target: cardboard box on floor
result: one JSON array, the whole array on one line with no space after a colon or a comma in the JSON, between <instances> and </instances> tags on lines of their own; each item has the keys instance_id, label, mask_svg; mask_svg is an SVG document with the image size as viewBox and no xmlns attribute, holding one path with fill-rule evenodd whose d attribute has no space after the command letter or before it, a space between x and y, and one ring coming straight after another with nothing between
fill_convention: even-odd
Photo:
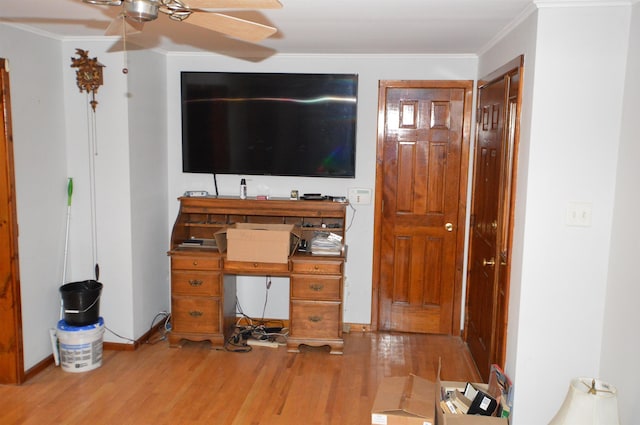
<instances>
[{"instance_id":1,"label":"cardboard box on floor","mask_svg":"<svg viewBox=\"0 0 640 425\"><path fill-rule=\"evenodd\" d=\"M414 375L401 377L385 377L379 385L372 409L371 420L371 425L435 425L435 411L434 400L436 399L434 382Z\"/></svg>"},{"instance_id":2,"label":"cardboard box on floor","mask_svg":"<svg viewBox=\"0 0 640 425\"><path fill-rule=\"evenodd\" d=\"M294 225L283 224L241 223L237 223L215 233L215 237L218 248L221 253L227 252L227 261L241 261L271 263L287 263L289 256L295 252L300 238L294 231Z\"/></svg>"},{"instance_id":3,"label":"cardboard box on floor","mask_svg":"<svg viewBox=\"0 0 640 425\"><path fill-rule=\"evenodd\" d=\"M509 425L509 419L490 416L473 415L444 413L441 407L440 403L443 393L457 389L463 393L466 386L467 382L457 381L442 381L440 378L440 371L441 365L439 365L434 394L435 399L434 401L437 421L435 422L439 425ZM488 390L488 385L483 383L473 383L476 387L486 391Z\"/></svg>"},{"instance_id":4,"label":"cardboard box on floor","mask_svg":"<svg viewBox=\"0 0 640 425\"><path fill-rule=\"evenodd\" d=\"M441 407L441 401L446 392L457 390L463 392L468 382L456 381L442 381L440 377L441 363L439 363L436 383L412 374L404 377L385 377L380 383L372 409L371 425L509 425L509 419L500 417L464 414L457 414L445 413ZM489 384L479 383L473 383L473 386L487 394L501 391L494 386L490 389ZM497 371L503 376L503 371L496 367L495 371L492 366L492 383L496 384L493 374ZM509 381L507 390L510 390L511 382ZM503 378L508 379L505 374Z\"/></svg>"}]
</instances>

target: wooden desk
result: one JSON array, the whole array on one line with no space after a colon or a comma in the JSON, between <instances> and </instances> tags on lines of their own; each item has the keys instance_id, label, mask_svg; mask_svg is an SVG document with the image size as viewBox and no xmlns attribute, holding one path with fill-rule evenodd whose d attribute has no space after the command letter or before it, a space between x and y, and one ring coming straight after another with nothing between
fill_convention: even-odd
<instances>
[{"instance_id":1,"label":"wooden desk","mask_svg":"<svg viewBox=\"0 0 640 425\"><path fill-rule=\"evenodd\" d=\"M209 341L215 346L223 346L236 324L236 275L258 275L285 276L290 278L289 327L288 350L297 353L301 344L313 346L330 346L332 354L341 354L343 350L342 317L344 267L345 258L341 256L319 256L297 251L286 264L226 261L226 256L214 248L184 247L183 242L190 239L213 239L216 232L233 223L271 223L292 224L303 239L310 241L315 232L328 230L343 237L344 243L347 203L279 199L265 200L211 197L181 197L180 210L172 231L171 248L172 331L169 335L170 346L178 346L181 340Z\"/></svg>"}]
</instances>

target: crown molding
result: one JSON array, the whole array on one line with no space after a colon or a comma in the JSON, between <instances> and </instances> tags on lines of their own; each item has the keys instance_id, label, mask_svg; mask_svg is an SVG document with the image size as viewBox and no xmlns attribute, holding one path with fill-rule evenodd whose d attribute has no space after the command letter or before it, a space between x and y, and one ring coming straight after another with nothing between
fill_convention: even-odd
<instances>
[{"instance_id":1,"label":"crown molding","mask_svg":"<svg viewBox=\"0 0 640 425\"><path fill-rule=\"evenodd\" d=\"M550 8L573 7L610 7L629 6L640 1L640 0L534 0L534 3L537 8Z\"/></svg>"},{"instance_id":2,"label":"crown molding","mask_svg":"<svg viewBox=\"0 0 640 425\"><path fill-rule=\"evenodd\" d=\"M523 11L510 22L491 39L476 53L480 56L489 50L495 45L504 37L508 34L515 28L519 25L532 14L536 12L538 8L536 7L535 2L529 4Z\"/></svg>"},{"instance_id":3,"label":"crown molding","mask_svg":"<svg viewBox=\"0 0 640 425\"><path fill-rule=\"evenodd\" d=\"M589 7L610 7L631 6L640 3L640 0L534 0L528 7L523 10L520 14L498 33L478 51L478 56L481 56L495 45L513 29L521 23L530 15L539 9L544 8Z\"/></svg>"}]
</instances>

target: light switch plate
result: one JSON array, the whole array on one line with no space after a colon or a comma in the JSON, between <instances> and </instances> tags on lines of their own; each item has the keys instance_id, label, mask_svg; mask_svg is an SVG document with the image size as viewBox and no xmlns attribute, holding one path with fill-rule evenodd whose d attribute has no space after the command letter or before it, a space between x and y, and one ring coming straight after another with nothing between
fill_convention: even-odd
<instances>
[{"instance_id":1,"label":"light switch plate","mask_svg":"<svg viewBox=\"0 0 640 425\"><path fill-rule=\"evenodd\" d=\"M371 204L371 188L349 188L348 194L349 202L352 204L358 204L362 205L367 204Z\"/></svg>"},{"instance_id":2,"label":"light switch plate","mask_svg":"<svg viewBox=\"0 0 640 425\"><path fill-rule=\"evenodd\" d=\"M591 226L592 222L592 204L588 202L567 202L566 226L572 226L587 227Z\"/></svg>"}]
</instances>

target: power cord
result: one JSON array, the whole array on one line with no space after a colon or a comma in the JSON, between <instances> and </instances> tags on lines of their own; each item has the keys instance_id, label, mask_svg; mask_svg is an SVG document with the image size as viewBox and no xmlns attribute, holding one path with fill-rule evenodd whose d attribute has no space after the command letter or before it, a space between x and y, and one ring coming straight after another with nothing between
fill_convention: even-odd
<instances>
[{"instance_id":1,"label":"power cord","mask_svg":"<svg viewBox=\"0 0 640 425\"><path fill-rule=\"evenodd\" d=\"M232 334L225 342L223 350L233 352L241 352L243 353L252 351L252 347L247 341L252 338L257 340L275 342L285 345L289 332L288 328L284 327L284 323L279 320L272 320L266 321L264 318L264 313L266 309L267 299L265 299L265 308L263 311L263 318L258 320L252 318L244 313L241 305L236 297L236 310L239 316ZM268 290L271 285L271 278L267 276L266 284Z\"/></svg>"},{"instance_id":2,"label":"power cord","mask_svg":"<svg viewBox=\"0 0 640 425\"><path fill-rule=\"evenodd\" d=\"M160 335L158 338L152 340L150 336L145 342L147 344L154 344L167 338L167 334L171 331L171 326L170 322L171 314L165 311L160 311L154 318L151 323L150 329L148 334L150 335L152 330L156 324L157 318L163 318L164 322L163 326L159 329ZM137 342L136 340L123 336L117 333L105 325L104 328L112 334L117 337L121 339L135 343Z\"/></svg>"},{"instance_id":3,"label":"power cord","mask_svg":"<svg viewBox=\"0 0 640 425\"><path fill-rule=\"evenodd\" d=\"M264 321L265 314L269 296L269 291L272 283L271 280L271 276L265 276L265 288L266 286L265 295L265 299L263 307L262 317L262 321Z\"/></svg>"},{"instance_id":4,"label":"power cord","mask_svg":"<svg viewBox=\"0 0 640 425\"><path fill-rule=\"evenodd\" d=\"M352 211L352 214L351 219L346 229L345 228L345 233L350 230L351 227L354 221L357 211L357 209L350 203L348 204Z\"/></svg>"},{"instance_id":5,"label":"power cord","mask_svg":"<svg viewBox=\"0 0 640 425\"><path fill-rule=\"evenodd\" d=\"M105 325L104 328L117 337L122 339L125 340L135 343L136 341L133 339L128 338L118 334L111 329L109 328Z\"/></svg>"},{"instance_id":6,"label":"power cord","mask_svg":"<svg viewBox=\"0 0 640 425\"><path fill-rule=\"evenodd\" d=\"M234 329L232 334L225 341L223 347L218 350L239 353L246 353L252 351L252 347L247 344L246 339L242 333L237 321ZM237 297L236 298L236 311L242 316L239 320L246 315L242 312L242 308Z\"/></svg>"},{"instance_id":7,"label":"power cord","mask_svg":"<svg viewBox=\"0 0 640 425\"><path fill-rule=\"evenodd\" d=\"M152 345L158 342L163 341L167 339L167 334L171 332L171 322L170 324L171 314L166 311L161 311L154 317L152 321L149 329L148 338L145 342L146 344L150 344ZM159 337L157 337L152 340L151 336L151 332L155 326L159 318L164 321L163 325L158 329L159 333Z\"/></svg>"},{"instance_id":8,"label":"power cord","mask_svg":"<svg viewBox=\"0 0 640 425\"><path fill-rule=\"evenodd\" d=\"M232 335L226 340L222 350L230 352L239 353L246 353L252 351L252 347L246 343L246 339L241 330L236 327Z\"/></svg>"}]
</instances>

